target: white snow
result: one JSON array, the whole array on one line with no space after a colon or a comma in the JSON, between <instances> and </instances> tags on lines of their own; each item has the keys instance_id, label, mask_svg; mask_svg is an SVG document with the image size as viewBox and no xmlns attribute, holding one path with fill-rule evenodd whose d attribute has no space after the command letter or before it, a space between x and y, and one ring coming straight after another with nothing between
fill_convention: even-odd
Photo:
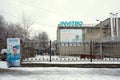
<instances>
[{"instance_id":1,"label":"white snow","mask_svg":"<svg viewBox=\"0 0 120 80\"><path fill-rule=\"evenodd\" d=\"M31 68L25 67L17 67L7 68L7 63L2 61L0 61L0 80L120 80L120 68L113 68L115 69L109 68L64 68L60 67L62 68L54 67L32 67L34 68L30 67Z\"/></svg>"},{"instance_id":2,"label":"white snow","mask_svg":"<svg viewBox=\"0 0 120 80\"><path fill-rule=\"evenodd\" d=\"M0 70L2 68L6 68L4 69L9 68L7 66L7 62L5 61L0 61Z\"/></svg>"}]
</instances>

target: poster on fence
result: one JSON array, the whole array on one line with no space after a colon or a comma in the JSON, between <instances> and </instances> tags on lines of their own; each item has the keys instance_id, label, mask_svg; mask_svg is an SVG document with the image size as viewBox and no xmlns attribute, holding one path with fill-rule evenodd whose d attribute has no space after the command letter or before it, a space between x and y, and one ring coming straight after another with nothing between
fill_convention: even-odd
<instances>
[{"instance_id":1,"label":"poster on fence","mask_svg":"<svg viewBox=\"0 0 120 80\"><path fill-rule=\"evenodd\" d=\"M20 38L8 38L7 41L7 52L8 50L7 55L7 63L8 67L15 67L20 66L20 57L21 59L20 52Z\"/></svg>"}]
</instances>

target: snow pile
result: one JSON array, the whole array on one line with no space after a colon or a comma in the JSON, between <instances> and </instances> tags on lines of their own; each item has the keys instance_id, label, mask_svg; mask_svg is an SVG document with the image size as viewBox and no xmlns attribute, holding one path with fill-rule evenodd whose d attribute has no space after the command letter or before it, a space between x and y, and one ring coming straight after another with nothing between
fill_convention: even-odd
<instances>
[{"instance_id":1,"label":"snow pile","mask_svg":"<svg viewBox=\"0 0 120 80\"><path fill-rule=\"evenodd\" d=\"M7 63L6 61L0 61L0 70L2 68L6 68L4 69L8 68Z\"/></svg>"},{"instance_id":2,"label":"snow pile","mask_svg":"<svg viewBox=\"0 0 120 80\"><path fill-rule=\"evenodd\" d=\"M65 68L51 67L47 68L46 66L45 68L43 67L39 68L39 67L34 68L30 67L32 68L24 67L17 67L7 68L6 62L4 62L0 61L0 80L119 80L120 78L120 68L112 69L108 68L110 69L104 68Z\"/></svg>"}]
</instances>

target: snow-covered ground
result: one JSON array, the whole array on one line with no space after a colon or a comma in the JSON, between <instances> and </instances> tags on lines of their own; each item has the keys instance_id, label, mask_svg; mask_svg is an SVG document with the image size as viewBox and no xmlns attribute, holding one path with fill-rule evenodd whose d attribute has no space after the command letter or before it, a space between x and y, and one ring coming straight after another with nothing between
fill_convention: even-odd
<instances>
[{"instance_id":1,"label":"snow-covered ground","mask_svg":"<svg viewBox=\"0 0 120 80\"><path fill-rule=\"evenodd\" d=\"M115 69L109 68L64 68L52 67L46 68L48 67L43 68L45 67L35 67L31 68L25 67L17 67L7 68L6 62L0 61L0 80L120 80L120 68L113 68Z\"/></svg>"}]
</instances>

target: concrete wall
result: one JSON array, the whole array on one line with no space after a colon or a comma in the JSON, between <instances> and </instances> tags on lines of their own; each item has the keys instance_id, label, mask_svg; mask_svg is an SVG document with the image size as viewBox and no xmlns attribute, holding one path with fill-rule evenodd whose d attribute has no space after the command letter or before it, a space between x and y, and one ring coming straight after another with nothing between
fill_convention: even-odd
<instances>
[{"instance_id":1,"label":"concrete wall","mask_svg":"<svg viewBox=\"0 0 120 80\"><path fill-rule=\"evenodd\" d=\"M73 45L69 46L63 46L59 45L58 48L58 52L62 57L62 55L69 56L77 56L81 54L89 54L90 52L90 45L88 44L82 44L78 46L74 45L73 47Z\"/></svg>"},{"instance_id":2,"label":"concrete wall","mask_svg":"<svg viewBox=\"0 0 120 80\"><path fill-rule=\"evenodd\" d=\"M103 31L104 30L98 29L94 28L96 29L87 29L87 31L84 37L85 37L85 41L89 41L99 39L104 36Z\"/></svg>"},{"instance_id":3,"label":"concrete wall","mask_svg":"<svg viewBox=\"0 0 120 80\"><path fill-rule=\"evenodd\" d=\"M120 17L118 20L118 33L119 35L117 36L120 36Z\"/></svg>"},{"instance_id":4,"label":"concrete wall","mask_svg":"<svg viewBox=\"0 0 120 80\"><path fill-rule=\"evenodd\" d=\"M108 41L110 42L103 42L99 43L101 42L97 42L95 43L94 41L93 48L93 53L97 54L101 54L102 52L103 57L113 57L111 58L115 57L119 57L120 59L120 42L116 42L110 41L112 42ZM101 51L100 48L100 44L101 46Z\"/></svg>"},{"instance_id":5,"label":"concrete wall","mask_svg":"<svg viewBox=\"0 0 120 80\"><path fill-rule=\"evenodd\" d=\"M120 42L110 42L108 43L103 45L103 50L102 53L103 51L103 56L108 57L120 57Z\"/></svg>"}]
</instances>

